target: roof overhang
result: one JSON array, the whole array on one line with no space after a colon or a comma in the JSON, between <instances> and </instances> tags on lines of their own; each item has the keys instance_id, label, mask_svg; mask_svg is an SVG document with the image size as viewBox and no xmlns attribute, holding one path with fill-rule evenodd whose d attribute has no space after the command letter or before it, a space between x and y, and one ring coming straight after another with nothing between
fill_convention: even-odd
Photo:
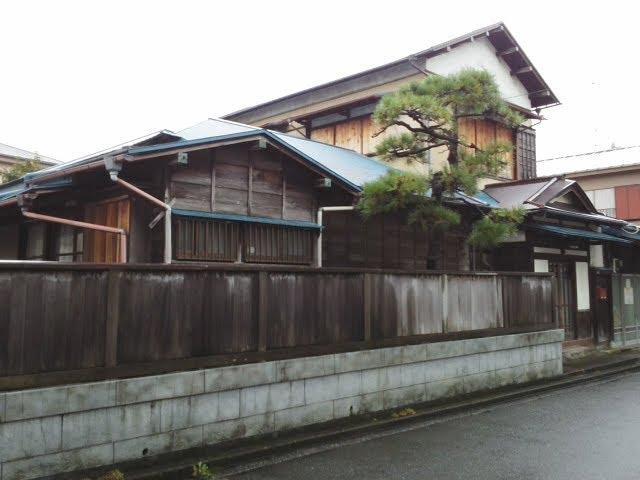
<instances>
[{"instance_id":1,"label":"roof overhang","mask_svg":"<svg viewBox=\"0 0 640 480\"><path fill-rule=\"evenodd\" d=\"M630 245L633 241L622 238L604 233L577 229L553 225L531 224L525 224L524 227L530 229L541 231L552 235L564 238L576 238L589 241L591 243L599 243L606 242Z\"/></svg>"},{"instance_id":2,"label":"roof overhang","mask_svg":"<svg viewBox=\"0 0 640 480\"><path fill-rule=\"evenodd\" d=\"M445 53L458 46L475 40L480 37L486 37L495 48L496 52L508 66L512 74L517 77L527 90L533 108L548 107L559 103L558 99L533 65L513 36L503 23L497 23L456 38L404 58L330 82L307 89L254 106L242 109L222 117L223 118L249 124L260 124L261 120L286 113L310 105L339 98L357 92L407 78L417 74L433 74L424 68L427 59Z\"/></svg>"}]
</instances>

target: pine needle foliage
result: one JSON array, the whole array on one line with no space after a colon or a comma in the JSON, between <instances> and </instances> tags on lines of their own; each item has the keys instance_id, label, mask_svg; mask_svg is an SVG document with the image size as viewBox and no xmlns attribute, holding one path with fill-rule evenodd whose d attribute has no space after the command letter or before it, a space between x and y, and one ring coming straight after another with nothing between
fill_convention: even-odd
<instances>
[{"instance_id":1,"label":"pine needle foliage","mask_svg":"<svg viewBox=\"0 0 640 480\"><path fill-rule=\"evenodd\" d=\"M502 142L494 142L480 148L459 134L458 125L460 120L467 117L490 118L513 128L525 120L503 100L493 76L485 70L467 69L448 76L431 75L419 82L410 84L382 98L374 113L374 120L380 129L378 134L390 131L377 147L377 155L384 160L404 159L408 162L426 163L428 151L436 148L447 150L447 163L442 171L429 176L393 171L379 179L364 186L359 208L365 217L398 211L407 211L407 221L424 229L449 227L460 223L460 214L445 205L443 200L461 191L471 196L478 192L478 180L489 175L498 175L506 166L505 157L513 151L513 144ZM491 248L514 233L523 218L522 212L498 210L490 213L475 223L469 239L470 243L480 248Z\"/></svg>"},{"instance_id":2,"label":"pine needle foliage","mask_svg":"<svg viewBox=\"0 0 640 480\"><path fill-rule=\"evenodd\" d=\"M27 160L23 162L18 163L13 166L7 171L0 174L0 179L3 183L18 179L29 173L37 171L42 169L43 167L37 158L31 160Z\"/></svg>"}]
</instances>

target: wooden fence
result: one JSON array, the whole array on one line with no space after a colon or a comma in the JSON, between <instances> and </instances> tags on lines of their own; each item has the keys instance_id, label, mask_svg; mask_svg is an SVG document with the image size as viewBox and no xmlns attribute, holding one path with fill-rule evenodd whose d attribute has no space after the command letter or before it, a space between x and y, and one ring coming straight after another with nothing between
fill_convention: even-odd
<instances>
[{"instance_id":1,"label":"wooden fence","mask_svg":"<svg viewBox=\"0 0 640 480\"><path fill-rule=\"evenodd\" d=\"M101 371L97 376L64 377L82 379L113 375L114 368L223 355L236 355L233 361L247 361L247 354L255 351L254 359L267 352L313 353L313 346L348 349L423 336L436 341L458 333L536 329L553 326L550 274L521 273L486 274L328 269L293 267L174 265L95 265L0 262L0 389L20 384L5 381L12 376L40 375L38 382L53 383L46 372ZM178 368L200 365L193 362ZM127 374L136 374L130 367Z\"/></svg>"}]
</instances>

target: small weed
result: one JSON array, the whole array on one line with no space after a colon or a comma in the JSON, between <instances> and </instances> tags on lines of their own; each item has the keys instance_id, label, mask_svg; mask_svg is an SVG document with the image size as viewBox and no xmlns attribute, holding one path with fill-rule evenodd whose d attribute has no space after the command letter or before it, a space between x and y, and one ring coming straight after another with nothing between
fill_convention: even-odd
<instances>
[{"instance_id":1,"label":"small weed","mask_svg":"<svg viewBox=\"0 0 640 480\"><path fill-rule=\"evenodd\" d=\"M409 408L405 408L401 410L392 414L392 418L397 418L415 415L416 413L415 409Z\"/></svg>"},{"instance_id":2,"label":"small weed","mask_svg":"<svg viewBox=\"0 0 640 480\"><path fill-rule=\"evenodd\" d=\"M125 476L124 475L121 471L116 469L108 472L105 474L97 478L96 480L125 480Z\"/></svg>"},{"instance_id":3,"label":"small weed","mask_svg":"<svg viewBox=\"0 0 640 480\"><path fill-rule=\"evenodd\" d=\"M192 477L199 480L213 480L215 476L214 475L209 468L208 465L202 462L198 462L197 464L193 465Z\"/></svg>"}]
</instances>

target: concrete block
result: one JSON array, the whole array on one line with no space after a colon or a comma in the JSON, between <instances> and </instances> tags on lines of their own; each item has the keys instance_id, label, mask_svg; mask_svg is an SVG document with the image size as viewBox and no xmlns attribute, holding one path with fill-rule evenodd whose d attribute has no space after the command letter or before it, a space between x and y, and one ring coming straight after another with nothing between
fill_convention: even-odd
<instances>
[{"instance_id":1,"label":"concrete block","mask_svg":"<svg viewBox=\"0 0 640 480\"><path fill-rule=\"evenodd\" d=\"M123 462L129 460L133 460L165 453L172 451L172 442L173 432L167 432L165 433L157 434L120 441L114 442L114 462Z\"/></svg>"},{"instance_id":2,"label":"concrete block","mask_svg":"<svg viewBox=\"0 0 640 480\"><path fill-rule=\"evenodd\" d=\"M455 371L451 373L449 358L444 358L442 359L433 360L425 362L424 366L425 382L427 383L429 382L441 380L449 377L455 375Z\"/></svg>"},{"instance_id":3,"label":"concrete block","mask_svg":"<svg viewBox=\"0 0 640 480\"><path fill-rule=\"evenodd\" d=\"M275 429L279 431L303 426L313 424L325 422L333 419L333 401L328 401L277 411L275 413Z\"/></svg>"},{"instance_id":4,"label":"concrete block","mask_svg":"<svg viewBox=\"0 0 640 480\"><path fill-rule=\"evenodd\" d=\"M378 390L387 390L402 387L403 376L402 375L403 365L398 365L396 366L391 366L378 369Z\"/></svg>"},{"instance_id":5,"label":"concrete block","mask_svg":"<svg viewBox=\"0 0 640 480\"><path fill-rule=\"evenodd\" d=\"M191 397L190 410L188 413L188 421L182 426L186 427L202 425L219 420L220 397L220 393L206 393L208 394L199 395ZM232 403L232 399L226 399ZM225 410L229 411L229 407Z\"/></svg>"},{"instance_id":6,"label":"concrete block","mask_svg":"<svg viewBox=\"0 0 640 480\"><path fill-rule=\"evenodd\" d=\"M56 415L70 412L109 407L115 405L115 382L111 381L84 384L12 392L6 393L6 406L5 415L6 421L10 421Z\"/></svg>"},{"instance_id":7,"label":"concrete block","mask_svg":"<svg viewBox=\"0 0 640 480\"><path fill-rule=\"evenodd\" d=\"M260 385L272 383L276 382L276 362L264 362L258 363L208 369L204 371L205 379L205 391L209 392L213 392L236 389L243 387Z\"/></svg>"},{"instance_id":8,"label":"concrete block","mask_svg":"<svg viewBox=\"0 0 640 480\"><path fill-rule=\"evenodd\" d=\"M519 365L521 366L516 366L507 368L497 369L495 372L496 376L495 378L495 382L496 387L504 386L524 382L526 373L526 366Z\"/></svg>"},{"instance_id":9,"label":"concrete block","mask_svg":"<svg viewBox=\"0 0 640 480\"><path fill-rule=\"evenodd\" d=\"M399 365L403 364L403 357L404 347L400 346L394 347L380 349L379 351L382 357L382 361L384 366L388 366Z\"/></svg>"},{"instance_id":10,"label":"concrete block","mask_svg":"<svg viewBox=\"0 0 640 480\"><path fill-rule=\"evenodd\" d=\"M350 372L337 375L338 381L336 398L343 398L362 394L362 372L358 371L356 372Z\"/></svg>"},{"instance_id":11,"label":"concrete block","mask_svg":"<svg viewBox=\"0 0 640 480\"><path fill-rule=\"evenodd\" d=\"M459 341L447 341L445 342L439 342L427 344L425 345L426 349L426 360L434 360L438 359L458 356L463 354L463 344Z\"/></svg>"},{"instance_id":12,"label":"concrete block","mask_svg":"<svg viewBox=\"0 0 640 480\"><path fill-rule=\"evenodd\" d=\"M467 339L462 341L463 354L476 354L495 351L497 346L496 337L487 337L483 338Z\"/></svg>"},{"instance_id":13,"label":"concrete block","mask_svg":"<svg viewBox=\"0 0 640 480\"><path fill-rule=\"evenodd\" d=\"M275 382L282 382L298 380L302 380L308 378L331 375L337 371L348 371L352 369L345 369L337 370L338 362L337 358L342 355L356 354L361 352L349 352L348 354L328 355L324 355L316 357L310 357L298 359L292 359L282 360L275 362L276 376Z\"/></svg>"},{"instance_id":14,"label":"concrete block","mask_svg":"<svg viewBox=\"0 0 640 480\"><path fill-rule=\"evenodd\" d=\"M47 417L0 424L0 462L41 455L54 452L60 450L62 445L61 437L62 435L62 416Z\"/></svg>"},{"instance_id":15,"label":"concrete block","mask_svg":"<svg viewBox=\"0 0 640 480\"><path fill-rule=\"evenodd\" d=\"M381 367L385 365L385 360L383 352L384 349L374 349L370 350L367 350L335 354L335 373L354 371L364 370Z\"/></svg>"},{"instance_id":16,"label":"concrete block","mask_svg":"<svg viewBox=\"0 0 640 480\"><path fill-rule=\"evenodd\" d=\"M304 404L305 392L305 381L288 382L244 388L240 390L240 416L242 417L255 415L298 406Z\"/></svg>"},{"instance_id":17,"label":"concrete block","mask_svg":"<svg viewBox=\"0 0 640 480\"><path fill-rule=\"evenodd\" d=\"M258 415L220 422L212 423L204 426L203 439L205 445L210 445L226 441L270 433L274 431L275 425L275 413L266 413Z\"/></svg>"},{"instance_id":18,"label":"concrete block","mask_svg":"<svg viewBox=\"0 0 640 480\"><path fill-rule=\"evenodd\" d=\"M416 385L383 391L383 408L386 409L401 407L425 401L426 399L426 395L425 384L420 385Z\"/></svg>"},{"instance_id":19,"label":"concrete block","mask_svg":"<svg viewBox=\"0 0 640 480\"><path fill-rule=\"evenodd\" d=\"M496 357L494 351L487 352L478 354L478 373L483 372L494 371L496 367L496 363L495 361Z\"/></svg>"},{"instance_id":20,"label":"concrete block","mask_svg":"<svg viewBox=\"0 0 640 480\"><path fill-rule=\"evenodd\" d=\"M357 415L365 413L379 411L383 409L383 392L378 392L374 393L366 394L334 400L334 418L343 418L353 415Z\"/></svg>"},{"instance_id":21,"label":"concrete block","mask_svg":"<svg viewBox=\"0 0 640 480\"><path fill-rule=\"evenodd\" d=\"M2 423L6 421L6 394L2 393L0 393L0 423ZM1 468L0 466L0 470L1 472Z\"/></svg>"},{"instance_id":22,"label":"concrete block","mask_svg":"<svg viewBox=\"0 0 640 480\"><path fill-rule=\"evenodd\" d=\"M199 447L203 446L203 426L197 426L175 431L173 432L172 447L173 451Z\"/></svg>"},{"instance_id":23,"label":"concrete block","mask_svg":"<svg viewBox=\"0 0 640 480\"><path fill-rule=\"evenodd\" d=\"M305 380L305 403L308 404L358 395L362 392L362 372L358 371L354 372L349 372L330 376L311 378Z\"/></svg>"},{"instance_id":24,"label":"concrete block","mask_svg":"<svg viewBox=\"0 0 640 480\"><path fill-rule=\"evenodd\" d=\"M433 382L427 383L425 387L426 393L426 400L431 401L458 396L464 393L464 386L462 378L455 378L451 379L445 379Z\"/></svg>"},{"instance_id":25,"label":"concrete block","mask_svg":"<svg viewBox=\"0 0 640 480\"><path fill-rule=\"evenodd\" d=\"M61 473L87 469L105 465L109 465L113 463L113 445L110 443L103 445L95 446L35 457L4 463L2 467L2 480L28 480L47 476L57 473Z\"/></svg>"},{"instance_id":26,"label":"concrete block","mask_svg":"<svg viewBox=\"0 0 640 480\"><path fill-rule=\"evenodd\" d=\"M140 436L150 435L159 432L161 424L160 417L160 403L143 403L88 411L65 414L63 418L62 429L62 444L64 450L105 443Z\"/></svg>"},{"instance_id":27,"label":"concrete block","mask_svg":"<svg viewBox=\"0 0 640 480\"><path fill-rule=\"evenodd\" d=\"M497 380L496 379L496 374L493 370L489 372L478 373L466 376L462 378L463 388L464 392L467 393L486 390L490 389L495 388Z\"/></svg>"},{"instance_id":28,"label":"concrete block","mask_svg":"<svg viewBox=\"0 0 640 480\"><path fill-rule=\"evenodd\" d=\"M231 390L229 391L224 391L219 393L218 410L217 420L226 420L240 417L240 390Z\"/></svg>"},{"instance_id":29,"label":"concrete block","mask_svg":"<svg viewBox=\"0 0 640 480\"><path fill-rule=\"evenodd\" d=\"M413 363L407 364L402 366L401 371L401 386L410 386L425 383L425 361L420 363Z\"/></svg>"},{"instance_id":30,"label":"concrete block","mask_svg":"<svg viewBox=\"0 0 640 480\"><path fill-rule=\"evenodd\" d=\"M204 392L204 371L190 371L168 374L142 377L120 380L116 382L116 394L117 404L120 405L192 395Z\"/></svg>"},{"instance_id":31,"label":"concrete block","mask_svg":"<svg viewBox=\"0 0 640 480\"><path fill-rule=\"evenodd\" d=\"M407 345L402 347L402 362L405 364L410 363L423 362L427 360L427 353L425 344L418 344L414 345Z\"/></svg>"}]
</instances>

